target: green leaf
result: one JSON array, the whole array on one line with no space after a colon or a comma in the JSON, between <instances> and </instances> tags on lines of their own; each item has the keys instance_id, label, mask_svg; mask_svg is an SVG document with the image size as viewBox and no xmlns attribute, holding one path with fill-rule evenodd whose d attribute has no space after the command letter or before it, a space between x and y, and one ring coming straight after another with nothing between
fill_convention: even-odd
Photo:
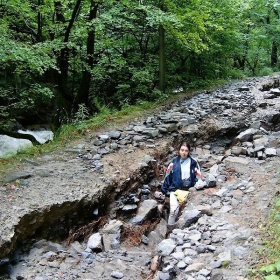
<instances>
[{"instance_id":1,"label":"green leaf","mask_svg":"<svg viewBox=\"0 0 280 280\"><path fill-rule=\"evenodd\" d=\"M278 272L280 272L280 260L278 260L275 262L276 270Z\"/></svg>"},{"instance_id":2,"label":"green leaf","mask_svg":"<svg viewBox=\"0 0 280 280\"><path fill-rule=\"evenodd\" d=\"M280 205L280 199L276 202L275 206L276 204L276 207L279 207Z\"/></svg>"},{"instance_id":3,"label":"green leaf","mask_svg":"<svg viewBox=\"0 0 280 280\"><path fill-rule=\"evenodd\" d=\"M260 269L260 271L268 273L274 272L276 269L275 264L272 264L265 266Z\"/></svg>"},{"instance_id":4,"label":"green leaf","mask_svg":"<svg viewBox=\"0 0 280 280\"><path fill-rule=\"evenodd\" d=\"M279 280L280 278L276 275L268 275L270 276L266 276L265 279L268 280Z\"/></svg>"}]
</instances>

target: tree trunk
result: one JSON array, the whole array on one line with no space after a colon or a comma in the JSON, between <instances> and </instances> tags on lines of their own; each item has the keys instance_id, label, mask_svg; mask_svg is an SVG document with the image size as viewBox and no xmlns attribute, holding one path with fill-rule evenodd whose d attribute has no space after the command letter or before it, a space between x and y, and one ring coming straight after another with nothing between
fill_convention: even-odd
<instances>
[{"instance_id":1,"label":"tree trunk","mask_svg":"<svg viewBox=\"0 0 280 280\"><path fill-rule=\"evenodd\" d=\"M277 45L275 41L272 42L271 58L271 66L273 67L277 65L278 61L278 49Z\"/></svg>"},{"instance_id":2,"label":"tree trunk","mask_svg":"<svg viewBox=\"0 0 280 280\"><path fill-rule=\"evenodd\" d=\"M165 31L162 25L160 25L159 28L159 88L162 93L165 93L165 76L166 72L165 57ZM163 8L163 0L160 0L159 5L162 10Z\"/></svg>"},{"instance_id":3,"label":"tree trunk","mask_svg":"<svg viewBox=\"0 0 280 280\"><path fill-rule=\"evenodd\" d=\"M37 39L36 37L37 42L41 42L42 40L42 16L40 11L38 11L37 16L37 37L36 35ZM38 0L38 6L42 5L41 4L41 0Z\"/></svg>"},{"instance_id":4,"label":"tree trunk","mask_svg":"<svg viewBox=\"0 0 280 280\"><path fill-rule=\"evenodd\" d=\"M73 95L68 89L68 80L69 60L68 62L70 49L66 46L61 51L58 60L60 71L56 76L57 90L57 114L56 123L61 123L64 118L60 116L63 115L67 118L71 117L73 100ZM64 43L68 43L71 29L78 14L82 0L77 0L64 36Z\"/></svg>"},{"instance_id":5,"label":"tree trunk","mask_svg":"<svg viewBox=\"0 0 280 280\"><path fill-rule=\"evenodd\" d=\"M87 108L91 107L91 111L93 111L97 108L92 108L92 104L90 104L89 99L90 86L91 78L91 74L89 70L87 69L92 69L95 63L94 57L95 49L95 31L94 27L89 31L87 41L87 62L88 68L83 71L83 73L79 89L76 97L74 103L74 110L77 111L79 107L79 104L85 104ZM90 9L89 22L97 17L98 6L99 4L97 1L91 0L91 5Z\"/></svg>"}]
</instances>

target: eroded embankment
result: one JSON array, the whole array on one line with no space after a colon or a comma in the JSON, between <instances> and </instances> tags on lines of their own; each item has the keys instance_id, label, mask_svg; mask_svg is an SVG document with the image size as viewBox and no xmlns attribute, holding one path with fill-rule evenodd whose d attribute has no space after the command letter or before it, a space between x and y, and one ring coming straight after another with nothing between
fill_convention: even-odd
<instances>
[{"instance_id":1,"label":"eroded embankment","mask_svg":"<svg viewBox=\"0 0 280 280\"><path fill-rule=\"evenodd\" d=\"M7 216L2 224L2 230L1 241L0 256L4 257L17 248L20 244L32 239L40 239L44 238L52 240L58 240L67 237L71 228L81 226L95 219L94 210L98 209L98 216L108 215L109 207L120 196L127 192L137 192L137 185L145 182L155 176L155 160L150 156L144 155L142 160L137 153L137 159L139 166L135 165L128 166L124 172L120 171L125 179L111 178L112 166L112 162L113 158L121 158L125 162L133 162L116 153L113 157L111 156L109 162L106 162L106 155L104 158L104 173L110 175L101 177L100 173L94 172L84 180L88 181L82 186L75 184L70 184L59 190L64 193L61 195L58 193L55 185L51 186L52 181L56 180L54 175L52 175L53 179L45 186L39 178L36 179L36 168L32 168L31 176L27 179L23 179L29 171L14 174L15 176L20 175L18 179L2 184L7 200L14 204L10 213L10 218L8 209L2 209L2 214L6 212ZM35 180L36 188L31 188ZM42 170L44 164L40 164L40 170ZM36 192L31 197L30 192ZM51 167L44 167L45 170ZM24 185L29 181L28 186ZM55 165L59 165L58 161ZM76 185L76 189L72 188ZM67 191L69 195L67 198ZM22 204L21 199L24 201Z\"/></svg>"}]
</instances>

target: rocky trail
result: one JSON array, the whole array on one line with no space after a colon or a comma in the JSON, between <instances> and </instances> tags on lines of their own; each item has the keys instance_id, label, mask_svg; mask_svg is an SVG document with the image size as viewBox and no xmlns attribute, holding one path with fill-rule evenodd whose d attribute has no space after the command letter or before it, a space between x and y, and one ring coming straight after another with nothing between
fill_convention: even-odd
<instances>
[{"instance_id":1,"label":"rocky trail","mask_svg":"<svg viewBox=\"0 0 280 280\"><path fill-rule=\"evenodd\" d=\"M86 133L82 139L52 153L27 159L8 170L1 170L0 249L0 279L32 279L39 280L62 279L139 279L234 280L251 279L249 271L259 263L258 254L272 200L279 191L280 119L280 75L233 82L213 91L203 92L193 97L162 106L149 116L133 120L129 124L105 129L94 134ZM166 235L167 200L160 200L158 193L167 164L176 154L175 146L183 138L188 139L193 146L192 154L201 164L204 183L192 189L172 233Z\"/></svg>"}]
</instances>

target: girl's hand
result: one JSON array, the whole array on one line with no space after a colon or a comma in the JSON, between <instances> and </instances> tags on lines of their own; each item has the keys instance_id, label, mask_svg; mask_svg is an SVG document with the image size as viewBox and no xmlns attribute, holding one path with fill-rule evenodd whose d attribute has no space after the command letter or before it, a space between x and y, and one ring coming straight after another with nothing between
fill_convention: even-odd
<instances>
[{"instance_id":1,"label":"girl's hand","mask_svg":"<svg viewBox=\"0 0 280 280\"><path fill-rule=\"evenodd\" d=\"M154 196L156 199L160 199L161 200L165 199L165 195L161 192L160 191L156 191L154 194Z\"/></svg>"}]
</instances>

